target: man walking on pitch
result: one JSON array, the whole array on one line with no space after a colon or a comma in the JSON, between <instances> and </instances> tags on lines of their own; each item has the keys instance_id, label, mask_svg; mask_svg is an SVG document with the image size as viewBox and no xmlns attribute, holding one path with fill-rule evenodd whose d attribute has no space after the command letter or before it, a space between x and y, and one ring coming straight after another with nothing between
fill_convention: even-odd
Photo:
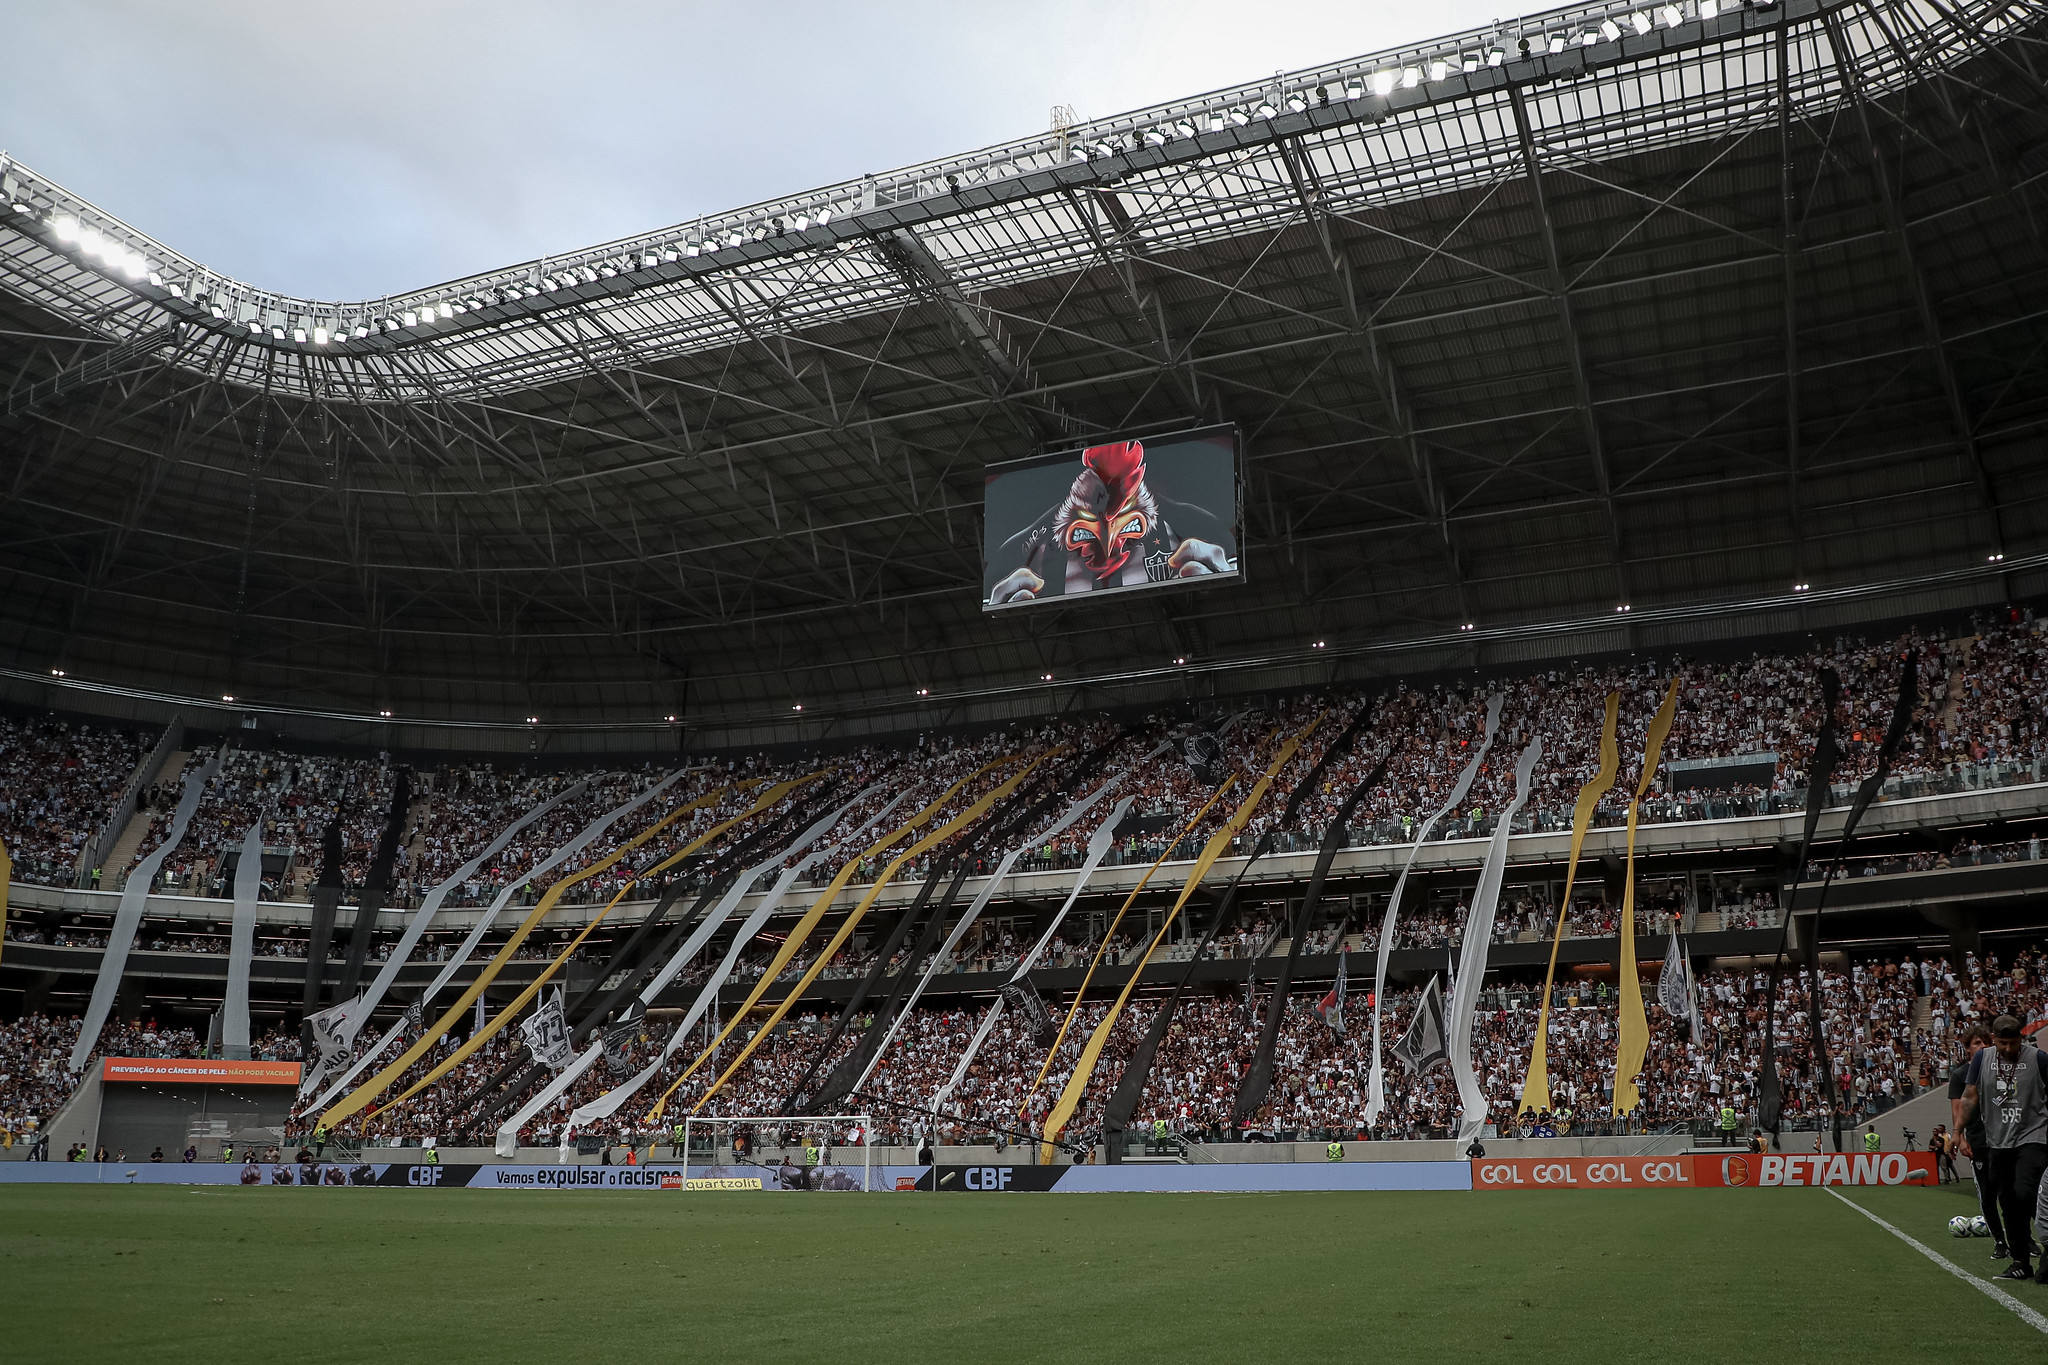
<instances>
[{"instance_id":1,"label":"man walking on pitch","mask_svg":"<svg viewBox=\"0 0 2048 1365\"><path fill-rule=\"evenodd\" d=\"M1958 1116L1962 1122L1980 1113L1989 1149L1989 1164L2012 1264L1999 1277L2002 1281L2033 1279L2034 1236L2032 1226L2044 1170L2048 1168L2048 1057L2024 1041L2019 1019L2003 1014L1992 1023L1993 1046L1978 1051L1970 1062ZM1975 1145L1966 1140L1971 1156Z\"/></svg>"},{"instance_id":2,"label":"man walking on pitch","mask_svg":"<svg viewBox=\"0 0 2048 1365\"><path fill-rule=\"evenodd\" d=\"M2006 1259L2007 1252L1996 1192L1990 1175L1989 1148L1981 1116L1973 1114L1965 1122L1962 1101L1968 1082L1968 1073L1977 1054L1990 1046L1990 1029L1981 1023L1970 1026L1964 1037L1965 1059L1951 1071L1948 1090L1951 1106L1950 1152L1962 1154L1970 1163L1982 1214L1993 1240L1992 1259Z\"/></svg>"}]
</instances>

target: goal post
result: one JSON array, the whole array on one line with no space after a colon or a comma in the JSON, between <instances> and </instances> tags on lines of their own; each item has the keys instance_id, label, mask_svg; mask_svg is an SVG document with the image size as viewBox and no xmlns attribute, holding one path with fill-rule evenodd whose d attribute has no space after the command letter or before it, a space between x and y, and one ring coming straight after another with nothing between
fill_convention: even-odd
<instances>
[{"instance_id":1,"label":"goal post","mask_svg":"<svg viewBox=\"0 0 2048 1365\"><path fill-rule=\"evenodd\" d=\"M871 1113L856 1114L687 1116L683 1124L685 1178L725 1175L759 1176L784 1188L864 1192L876 1189L873 1150L874 1126Z\"/></svg>"}]
</instances>

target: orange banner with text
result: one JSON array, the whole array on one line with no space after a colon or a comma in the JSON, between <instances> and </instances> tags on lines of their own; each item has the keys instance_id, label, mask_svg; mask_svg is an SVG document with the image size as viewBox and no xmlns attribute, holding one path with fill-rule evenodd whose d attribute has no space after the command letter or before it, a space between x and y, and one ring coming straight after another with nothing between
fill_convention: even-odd
<instances>
[{"instance_id":1,"label":"orange banner with text","mask_svg":"<svg viewBox=\"0 0 2048 1365\"><path fill-rule=\"evenodd\" d=\"M195 1084L267 1084L296 1086L301 1079L301 1063L252 1060L105 1057L103 1063L102 1080L112 1082L149 1082Z\"/></svg>"},{"instance_id":2,"label":"orange banner with text","mask_svg":"<svg viewBox=\"0 0 2048 1365\"><path fill-rule=\"evenodd\" d=\"M1523 1158L1489 1158L1472 1161L1472 1187L1476 1190L1555 1189L1679 1189L1733 1187L1814 1187L1828 1185L1891 1185L1936 1183L1935 1158L1931 1153L1763 1154L1733 1152L1726 1154L1678 1154L1659 1156Z\"/></svg>"}]
</instances>

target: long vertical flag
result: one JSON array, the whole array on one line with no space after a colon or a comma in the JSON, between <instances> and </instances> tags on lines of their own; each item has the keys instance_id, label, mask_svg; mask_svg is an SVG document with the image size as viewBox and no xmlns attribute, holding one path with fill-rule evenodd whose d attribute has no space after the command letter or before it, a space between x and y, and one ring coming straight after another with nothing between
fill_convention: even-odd
<instances>
[{"instance_id":1,"label":"long vertical flag","mask_svg":"<svg viewBox=\"0 0 2048 1365\"><path fill-rule=\"evenodd\" d=\"M1600 802L1613 787L1619 768L1617 736L1620 694L1610 691L1605 700L1605 718L1600 741L1600 766L1594 777L1582 787L1575 806L1564 889L1556 919L1529 1067L1525 1078L1519 1110L1525 1112L1551 1109L1547 1069L1547 1043L1552 995L1561 942L1570 917L1576 873L1586 836Z\"/></svg>"},{"instance_id":2,"label":"long vertical flag","mask_svg":"<svg viewBox=\"0 0 2048 1365\"><path fill-rule=\"evenodd\" d=\"M308 1066L300 1087L301 1096L315 1092L335 1062L352 1059L355 1041L403 967L409 962L420 938L441 908L446 897L511 842L518 833L565 801L581 794L589 783L584 778L537 806L503 829L483 850L430 889L371 984L359 999L348 1002L339 1017L328 1011L322 1036L328 1040L318 1061ZM395 1029L369 1051L373 1058L397 1035Z\"/></svg>"},{"instance_id":3,"label":"long vertical flag","mask_svg":"<svg viewBox=\"0 0 2048 1365\"><path fill-rule=\"evenodd\" d=\"M196 772L188 766L183 775L183 790L165 841L135 866L124 885L94 987L67 1069L77 1073L91 1054L114 1001L132 944L144 912L150 888L164 861L181 844L204 792L221 767L225 751L224 745Z\"/></svg>"},{"instance_id":4,"label":"long vertical flag","mask_svg":"<svg viewBox=\"0 0 2048 1365\"><path fill-rule=\"evenodd\" d=\"M1805 873L1820 815L1824 809L1840 752L1835 732L1835 713L1839 703L1840 678L1833 668L1822 666L1816 675L1822 691L1822 712L1806 774L1807 794L1802 834L1781 923L1781 941L1773 962L1765 1008L1765 1039L1758 1083L1758 1125L1776 1134L1779 1129L1783 1101L1776 1054L1775 1031L1779 990L1793 921L1797 888ZM1817 1021L1812 1030L1817 1054L1823 1053ZM1820 1066L1827 1067L1825 1055L1817 1055ZM1832 1079L1830 1070L1823 1073L1825 1079Z\"/></svg>"},{"instance_id":5,"label":"long vertical flag","mask_svg":"<svg viewBox=\"0 0 2048 1365\"><path fill-rule=\"evenodd\" d=\"M1479 746L1465 766L1444 803L1421 824L1397 880L1383 916L1377 948L1374 991L1372 1001L1373 1059L1369 1077L1366 1124L1375 1124L1384 1106L1384 1068L1382 1034L1382 1003L1385 997L1388 961L1397 926L1402 897L1412 865L1436 824L1465 799L1498 731L1503 698L1499 693L1488 698L1484 735Z\"/></svg>"},{"instance_id":6,"label":"long vertical flag","mask_svg":"<svg viewBox=\"0 0 2048 1365\"><path fill-rule=\"evenodd\" d=\"M1648 1049L1649 1031L1643 1000L1636 952L1634 859L1640 803L1656 779L1661 760L1661 749L1674 721L1680 678L1674 675L1661 705L1649 725L1641 771L1627 814L1625 881L1619 933L1619 989L1616 1066L1613 1088L1612 1113L1618 1117L1632 1112L1641 1101L1635 1079L1640 1075Z\"/></svg>"},{"instance_id":7,"label":"long vertical flag","mask_svg":"<svg viewBox=\"0 0 2048 1365\"><path fill-rule=\"evenodd\" d=\"M0 840L0 943L4 943L11 881L11 858L5 845L4 840Z\"/></svg>"},{"instance_id":8,"label":"long vertical flag","mask_svg":"<svg viewBox=\"0 0 2048 1365\"><path fill-rule=\"evenodd\" d=\"M554 882L471 983L433 1025L423 1030L418 1038L385 1069L328 1106L318 1122L332 1129L372 1104L416 1062L428 1054L434 1044L456 1026L473 1006L480 1009L485 990L570 887L608 868L645 839L676 818L721 799L728 789L722 788L682 803L646 830L621 844L613 853L577 873ZM657 798L684 775L677 771L613 813L614 817L624 815Z\"/></svg>"},{"instance_id":9,"label":"long vertical flag","mask_svg":"<svg viewBox=\"0 0 2048 1365\"><path fill-rule=\"evenodd\" d=\"M824 775L818 772L767 787L744 812L716 823L643 872L626 879L608 901L508 1005L396 1098L372 1112L377 1113L403 1103L425 1090L483 1046L531 1002L573 956L587 938L640 881L666 871L738 825L779 802L792 791ZM550 887L550 894L558 896L570 886L601 874L685 814L726 794L724 790L693 803L685 803L623 844L604 859ZM735 784L741 792L761 785L761 778ZM569 1046L565 1031L561 1045Z\"/></svg>"},{"instance_id":10,"label":"long vertical flag","mask_svg":"<svg viewBox=\"0 0 2048 1365\"><path fill-rule=\"evenodd\" d=\"M1831 1105L1837 1102L1840 1087L1822 1021L1823 974L1820 966L1826 898L1833 880L1843 866L1863 815L1890 774L1891 765L1919 706L1917 650L1904 653L1893 712L1873 769L1859 786L1844 822L1834 858L1829 863L1813 908L1813 939L1806 957L1809 1039L1820 1075L1821 1092ZM1810 800L1807 832L1810 837L1818 813ZM1802 846L1801 869L1802 876L1806 849ZM1789 923L1792 898L1787 896ZM1837 1110L1836 1124L1842 1122Z\"/></svg>"},{"instance_id":11,"label":"long vertical flag","mask_svg":"<svg viewBox=\"0 0 2048 1365\"><path fill-rule=\"evenodd\" d=\"M671 1096L720 1049L791 962L866 859L879 855L922 827L981 775L1016 761L1019 755L1007 754L961 778L909 820L848 859L783 941L741 1006L707 1046L656 1101L646 1120L651 1126L660 1119ZM884 883L880 880L861 904L869 904Z\"/></svg>"},{"instance_id":12,"label":"long vertical flag","mask_svg":"<svg viewBox=\"0 0 2048 1365\"><path fill-rule=\"evenodd\" d=\"M1276 777L1328 714L1320 711L1304 727L1286 739L1242 803L1209 840L1172 905L1113 1004L1091 1034L1059 1098L1048 1115L1041 1136L1040 1163L1050 1162L1053 1145L1080 1103L1111 1032L1147 966L1170 931L1183 907L1229 844L1244 829ZM1048 1066L1057 1052L1048 1054Z\"/></svg>"},{"instance_id":13,"label":"long vertical flag","mask_svg":"<svg viewBox=\"0 0 2048 1365\"><path fill-rule=\"evenodd\" d=\"M1451 1008L1449 1044L1450 1059L1461 1101L1460 1141L1477 1138L1486 1123L1487 1100L1477 1078L1473 1024L1486 971L1513 820L1530 797L1533 769L1543 753L1541 739L1535 739L1524 749L1516 768L1516 794L1500 813L1464 926L1458 973Z\"/></svg>"},{"instance_id":14,"label":"long vertical flag","mask_svg":"<svg viewBox=\"0 0 2048 1365\"><path fill-rule=\"evenodd\" d=\"M247 831L239 852L233 892L228 971L223 1003L221 1038L224 1058L247 1059L250 1043L249 989L253 957L253 945L261 886L264 816L259 815Z\"/></svg>"}]
</instances>

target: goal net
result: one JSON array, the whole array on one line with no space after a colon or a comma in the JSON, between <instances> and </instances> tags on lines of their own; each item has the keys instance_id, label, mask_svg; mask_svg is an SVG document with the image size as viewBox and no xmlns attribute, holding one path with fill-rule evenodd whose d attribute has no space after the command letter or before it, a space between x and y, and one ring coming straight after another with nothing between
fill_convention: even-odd
<instances>
[{"instance_id":1,"label":"goal net","mask_svg":"<svg viewBox=\"0 0 2048 1365\"><path fill-rule=\"evenodd\" d=\"M742 1115L717 1117L689 1116L682 1125L686 1179L758 1178L768 1187L799 1190L866 1191L875 1190L871 1114L821 1115Z\"/></svg>"}]
</instances>

